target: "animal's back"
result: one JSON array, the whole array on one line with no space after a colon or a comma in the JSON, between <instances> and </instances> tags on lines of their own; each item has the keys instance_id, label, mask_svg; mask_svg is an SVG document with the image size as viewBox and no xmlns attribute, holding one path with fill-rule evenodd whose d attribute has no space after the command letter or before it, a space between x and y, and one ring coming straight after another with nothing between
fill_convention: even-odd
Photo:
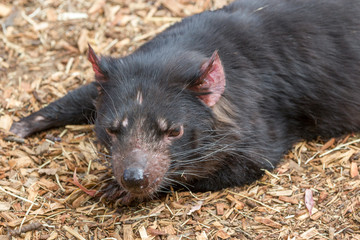
<instances>
[{"instance_id":1,"label":"animal's back","mask_svg":"<svg viewBox=\"0 0 360 240\"><path fill-rule=\"evenodd\" d=\"M264 18L263 29L265 33L264 40L270 44L266 56L271 69L261 76L262 80L263 90L267 97L266 102L277 106L276 113L281 115L286 120L289 127L290 134L296 134L302 138L311 139L320 135L324 137L337 136L350 132L360 130L360 2L355 0L335 1L300 1L278 2L283 8L267 8L262 9Z\"/></svg>"}]
</instances>

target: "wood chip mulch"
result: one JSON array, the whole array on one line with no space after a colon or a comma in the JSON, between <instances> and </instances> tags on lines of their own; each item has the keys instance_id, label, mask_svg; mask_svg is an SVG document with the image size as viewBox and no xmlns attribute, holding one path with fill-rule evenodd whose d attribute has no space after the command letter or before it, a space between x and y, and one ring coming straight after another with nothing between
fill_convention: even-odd
<instances>
[{"instance_id":1,"label":"wood chip mulch","mask_svg":"<svg viewBox=\"0 0 360 240\"><path fill-rule=\"evenodd\" d=\"M56 1L4 0L0 4L0 166L0 239L147 239L166 239L170 240L191 239L201 240L218 239L360 239L360 136L352 135L327 141L303 142L296 145L285 157L281 165L274 172L266 172L263 178L252 185L215 192L200 193L182 192L173 192L160 199L156 199L130 207L115 205L91 196L111 174L103 155L96 153L102 148L96 145L92 126L69 126L42 132L26 139L19 139L7 132L13 122L35 111L80 85L90 82L93 78L92 69L86 57L87 43L91 44L95 51L104 55L121 56L131 52L146 41L183 17L209 9L214 9L223 6L228 1L194 0L155 0L151 1L99 0Z\"/></svg>"}]
</instances>

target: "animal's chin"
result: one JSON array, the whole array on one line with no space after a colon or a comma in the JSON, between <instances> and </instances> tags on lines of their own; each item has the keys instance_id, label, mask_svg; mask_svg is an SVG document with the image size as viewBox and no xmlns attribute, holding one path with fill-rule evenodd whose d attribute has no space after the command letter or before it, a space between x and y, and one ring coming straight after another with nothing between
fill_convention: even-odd
<instances>
[{"instance_id":1,"label":"animal's chin","mask_svg":"<svg viewBox=\"0 0 360 240\"><path fill-rule=\"evenodd\" d=\"M133 197L136 198L144 199L142 198L148 198L153 195L155 191L150 190L146 190L146 189L144 190L127 190L125 191Z\"/></svg>"},{"instance_id":2,"label":"animal's chin","mask_svg":"<svg viewBox=\"0 0 360 240\"><path fill-rule=\"evenodd\" d=\"M131 196L135 198L144 199L152 197L158 191L160 182L161 182L160 180L156 180L149 186L145 188L137 187L139 188L132 188L130 189L123 186L122 186L126 193L130 194Z\"/></svg>"}]
</instances>

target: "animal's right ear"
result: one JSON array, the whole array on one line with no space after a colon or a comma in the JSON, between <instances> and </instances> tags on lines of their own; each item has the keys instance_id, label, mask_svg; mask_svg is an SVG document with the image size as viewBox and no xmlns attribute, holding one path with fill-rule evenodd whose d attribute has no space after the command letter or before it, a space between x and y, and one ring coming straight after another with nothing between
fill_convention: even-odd
<instances>
[{"instance_id":1,"label":"animal's right ear","mask_svg":"<svg viewBox=\"0 0 360 240\"><path fill-rule=\"evenodd\" d=\"M105 82L106 80L105 74L103 72L100 68L99 65L100 60L90 45L89 43L88 45L88 60L91 62L95 76L96 81L102 83L100 82Z\"/></svg>"},{"instance_id":2,"label":"animal's right ear","mask_svg":"<svg viewBox=\"0 0 360 240\"><path fill-rule=\"evenodd\" d=\"M219 56L217 49L208 60L202 64L200 71L201 75L196 82L190 89L199 94L198 97L203 103L209 107L213 106L218 102L225 90L226 81L224 69Z\"/></svg>"}]
</instances>

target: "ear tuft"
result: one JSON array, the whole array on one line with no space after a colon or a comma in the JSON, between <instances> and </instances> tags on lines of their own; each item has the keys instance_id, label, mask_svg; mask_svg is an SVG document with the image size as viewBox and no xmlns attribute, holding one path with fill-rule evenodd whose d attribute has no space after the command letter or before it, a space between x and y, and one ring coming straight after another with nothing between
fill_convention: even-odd
<instances>
[{"instance_id":1,"label":"ear tuft","mask_svg":"<svg viewBox=\"0 0 360 240\"><path fill-rule=\"evenodd\" d=\"M225 89L226 82L224 70L217 50L212 54L209 60L202 64L200 71L201 71L201 75L197 83L192 89L193 90L199 93L205 93L198 96L207 106L211 107L215 105L219 100Z\"/></svg>"},{"instance_id":2,"label":"ear tuft","mask_svg":"<svg viewBox=\"0 0 360 240\"><path fill-rule=\"evenodd\" d=\"M89 43L88 46L88 60L91 62L95 76L97 80L97 81L102 80L105 78L104 74L101 70L99 66L100 59L98 57L90 45Z\"/></svg>"}]
</instances>

